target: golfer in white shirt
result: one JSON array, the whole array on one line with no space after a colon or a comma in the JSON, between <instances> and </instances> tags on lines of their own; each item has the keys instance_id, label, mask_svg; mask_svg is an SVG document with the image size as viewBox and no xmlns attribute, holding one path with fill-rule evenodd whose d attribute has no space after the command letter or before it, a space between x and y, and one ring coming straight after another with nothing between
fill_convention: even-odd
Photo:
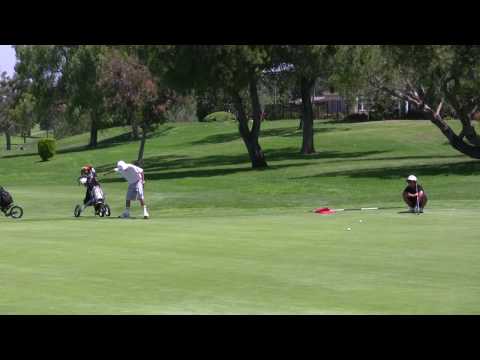
<instances>
[{"instance_id":1,"label":"golfer in white shirt","mask_svg":"<svg viewBox=\"0 0 480 360\"><path fill-rule=\"evenodd\" d=\"M148 219L149 215L147 209L144 198L144 184L145 182L143 169L132 164L128 164L123 161L118 161L117 166L114 170L127 180L128 184L128 189L126 197L126 208L120 217L125 218L130 217L130 209L131 201L139 200L144 212L144 219Z\"/></svg>"}]
</instances>

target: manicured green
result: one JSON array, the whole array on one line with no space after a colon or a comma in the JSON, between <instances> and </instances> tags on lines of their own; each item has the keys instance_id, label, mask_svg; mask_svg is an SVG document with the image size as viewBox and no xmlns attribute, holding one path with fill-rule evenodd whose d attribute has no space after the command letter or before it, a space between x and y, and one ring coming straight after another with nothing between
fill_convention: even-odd
<instances>
[{"instance_id":1,"label":"manicured green","mask_svg":"<svg viewBox=\"0 0 480 360\"><path fill-rule=\"evenodd\" d=\"M146 147L146 193L151 215L148 221L141 219L137 203L132 214L139 218L128 220L94 218L91 208L79 220L72 217L74 205L81 202L85 190L76 183L81 165L92 163L98 170L114 216L122 212L126 183L114 175L102 176L102 171L111 169L117 160L132 161L136 156L139 142L131 142L124 128L110 129L100 133L99 150L87 150L88 134L59 140L57 155L48 162L42 162L34 151L0 152L0 184L12 192L16 202L25 208L25 216L20 220L0 218L0 314L393 314L480 314L480 238L477 224L480 213L480 163L459 154L450 148L436 128L426 121L393 121L352 124L316 123L316 155L310 156L298 155L302 134L296 130L298 123L293 121L263 122L261 142L271 169L263 171L252 171L235 123L164 124L148 141ZM315 215L310 210L323 206L337 208L365 206L403 207L400 194L410 173L416 174L428 192L430 200L426 213L420 216L402 213L403 208L365 212L345 212L330 216Z\"/></svg>"}]
</instances>

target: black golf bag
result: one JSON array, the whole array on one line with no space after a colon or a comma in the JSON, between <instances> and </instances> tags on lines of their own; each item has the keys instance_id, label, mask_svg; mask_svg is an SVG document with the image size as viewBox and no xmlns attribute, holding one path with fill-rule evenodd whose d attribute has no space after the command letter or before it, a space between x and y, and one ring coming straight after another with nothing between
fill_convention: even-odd
<instances>
[{"instance_id":1,"label":"black golf bag","mask_svg":"<svg viewBox=\"0 0 480 360\"><path fill-rule=\"evenodd\" d=\"M5 216L15 218L13 219L18 219L22 217L23 215L23 210L20 206L16 205L14 205L13 199L10 193L0 186L0 210Z\"/></svg>"},{"instance_id":2,"label":"black golf bag","mask_svg":"<svg viewBox=\"0 0 480 360\"><path fill-rule=\"evenodd\" d=\"M13 204L13 199L10 193L3 188L4 187L0 187L0 208L2 211L6 209L11 205Z\"/></svg>"},{"instance_id":3,"label":"black golf bag","mask_svg":"<svg viewBox=\"0 0 480 360\"><path fill-rule=\"evenodd\" d=\"M98 206L105 203L105 198L104 193L100 185L98 184L94 184L96 185L92 185L88 186L86 196L84 200L84 205L87 206L93 206L97 209Z\"/></svg>"},{"instance_id":4,"label":"black golf bag","mask_svg":"<svg viewBox=\"0 0 480 360\"><path fill-rule=\"evenodd\" d=\"M85 197L83 202L85 207L93 206L95 210L95 215L98 215L102 217L106 216L110 216L110 207L106 202L106 198L102 188L99 183L96 179L92 174L91 176L84 176L80 177L79 181L87 188ZM74 211L74 216L79 217L82 211L82 209L78 204Z\"/></svg>"}]
</instances>

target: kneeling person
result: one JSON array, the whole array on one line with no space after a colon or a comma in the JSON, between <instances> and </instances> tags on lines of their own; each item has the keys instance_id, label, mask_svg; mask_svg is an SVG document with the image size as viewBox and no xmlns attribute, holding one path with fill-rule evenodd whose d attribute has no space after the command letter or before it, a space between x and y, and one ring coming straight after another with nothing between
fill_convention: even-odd
<instances>
[{"instance_id":1,"label":"kneeling person","mask_svg":"<svg viewBox=\"0 0 480 360\"><path fill-rule=\"evenodd\" d=\"M144 173L143 169L132 164L128 164L123 161L118 161L117 166L114 170L119 173L122 177L126 179L128 183L128 189L126 197L126 208L120 217L124 218L128 218L130 215L130 210L131 200L135 201L138 200L143 208L144 218L148 220L149 216L147 209L144 198Z\"/></svg>"},{"instance_id":2,"label":"kneeling person","mask_svg":"<svg viewBox=\"0 0 480 360\"><path fill-rule=\"evenodd\" d=\"M405 202L408 206L410 212L417 212L423 213L423 210L426 205L427 201L428 201L427 196L422 186L417 182L417 178L413 175L412 175L407 178L407 186L403 192L403 198Z\"/></svg>"}]
</instances>

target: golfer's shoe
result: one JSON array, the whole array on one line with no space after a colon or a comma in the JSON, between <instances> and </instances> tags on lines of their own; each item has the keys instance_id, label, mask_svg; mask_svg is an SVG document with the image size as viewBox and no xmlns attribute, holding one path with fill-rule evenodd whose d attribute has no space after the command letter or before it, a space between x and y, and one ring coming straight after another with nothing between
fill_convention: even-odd
<instances>
[{"instance_id":1,"label":"golfer's shoe","mask_svg":"<svg viewBox=\"0 0 480 360\"><path fill-rule=\"evenodd\" d=\"M149 219L149 213L145 211L144 214L144 219Z\"/></svg>"}]
</instances>

